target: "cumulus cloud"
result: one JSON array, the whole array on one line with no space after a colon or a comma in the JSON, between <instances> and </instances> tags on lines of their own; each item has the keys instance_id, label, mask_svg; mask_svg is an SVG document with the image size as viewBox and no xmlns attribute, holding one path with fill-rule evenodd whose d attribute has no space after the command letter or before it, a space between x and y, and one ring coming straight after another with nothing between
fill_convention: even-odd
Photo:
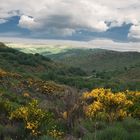
<instances>
[{"instance_id":1,"label":"cumulus cloud","mask_svg":"<svg viewBox=\"0 0 140 140\"><path fill-rule=\"evenodd\" d=\"M115 27L119 27L123 25L124 24L131 24L132 26L130 30L129 36L133 36L138 37L138 33L135 34L133 30L135 25L140 22L140 1L138 0L115 0L117 1L109 0L105 1L105 0L69 0L40 0L42 1L34 0L30 0L26 1L20 0L1 0L0 9L0 19L7 19L11 16L16 15L20 16L19 25L22 28L26 28L30 30L40 30L42 33L52 31L52 33L56 33L61 32L59 33L63 36L70 36L75 33L75 32L81 30L79 31L84 30L92 32L104 32L111 28Z\"/></svg>"},{"instance_id":2,"label":"cumulus cloud","mask_svg":"<svg viewBox=\"0 0 140 140\"><path fill-rule=\"evenodd\" d=\"M20 18L19 22L19 26L23 28L26 28L32 30L40 28L41 25L34 20L34 18L28 16L22 15Z\"/></svg>"},{"instance_id":3,"label":"cumulus cloud","mask_svg":"<svg viewBox=\"0 0 140 140\"><path fill-rule=\"evenodd\" d=\"M140 40L140 23L139 25L135 25L131 26L128 36L130 39Z\"/></svg>"}]
</instances>

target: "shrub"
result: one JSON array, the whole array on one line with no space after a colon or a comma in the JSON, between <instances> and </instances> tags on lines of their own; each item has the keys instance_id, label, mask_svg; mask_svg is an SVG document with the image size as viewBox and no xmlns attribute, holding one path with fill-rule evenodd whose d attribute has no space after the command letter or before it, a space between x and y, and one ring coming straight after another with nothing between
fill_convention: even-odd
<instances>
[{"instance_id":1,"label":"shrub","mask_svg":"<svg viewBox=\"0 0 140 140\"><path fill-rule=\"evenodd\" d=\"M127 99L127 97L124 92L113 93L110 89L106 89L100 88L101 89L97 89L90 91L92 92L87 92L83 95L83 99L85 100L87 105L85 107L85 113L87 117L94 119L106 119L110 122L117 120L119 120L123 119L129 115L128 112L129 107L133 105L133 103L132 101Z\"/></svg>"},{"instance_id":2,"label":"shrub","mask_svg":"<svg viewBox=\"0 0 140 140\"><path fill-rule=\"evenodd\" d=\"M102 131L97 133L97 139L100 140L127 140L128 138L128 134L126 130L122 128L117 127L119 128L115 127L110 127L106 128L106 129Z\"/></svg>"},{"instance_id":3,"label":"shrub","mask_svg":"<svg viewBox=\"0 0 140 140\"><path fill-rule=\"evenodd\" d=\"M62 137L64 133L57 128L56 121L55 122L53 114L40 108L37 100L32 100L31 102L24 106L22 106L18 108L10 114L10 119L16 121L14 122L18 122L23 123L24 127L23 130L27 131L26 132L26 136L31 136L35 138L41 135L47 135L56 138L60 138Z\"/></svg>"},{"instance_id":4,"label":"shrub","mask_svg":"<svg viewBox=\"0 0 140 140\"><path fill-rule=\"evenodd\" d=\"M41 127L46 120L48 124L51 122L52 122L51 114L50 114L47 112L46 112L38 107L38 101L36 100L31 100L33 101L28 104L28 105L20 107L11 113L10 118L11 119L24 121L23 122L25 126L25 130L26 128L31 134L35 136L41 134L41 129L40 131Z\"/></svg>"},{"instance_id":5,"label":"shrub","mask_svg":"<svg viewBox=\"0 0 140 140\"><path fill-rule=\"evenodd\" d=\"M0 98L0 114L10 115L8 114L14 109L14 105L8 100L4 100Z\"/></svg>"},{"instance_id":6,"label":"shrub","mask_svg":"<svg viewBox=\"0 0 140 140\"><path fill-rule=\"evenodd\" d=\"M127 91L126 90L126 94L128 99L133 101L133 105L130 109L130 112L132 112L132 116L140 119L140 92L136 91L137 92Z\"/></svg>"}]
</instances>

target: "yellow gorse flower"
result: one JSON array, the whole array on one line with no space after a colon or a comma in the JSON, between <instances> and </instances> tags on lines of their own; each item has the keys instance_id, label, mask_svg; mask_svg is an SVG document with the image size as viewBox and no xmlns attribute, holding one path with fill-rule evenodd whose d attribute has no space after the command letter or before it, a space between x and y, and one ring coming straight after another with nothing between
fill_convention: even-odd
<instances>
[{"instance_id":1,"label":"yellow gorse flower","mask_svg":"<svg viewBox=\"0 0 140 140\"><path fill-rule=\"evenodd\" d=\"M68 114L66 110L65 112L62 113L63 118L66 120L68 118Z\"/></svg>"},{"instance_id":2,"label":"yellow gorse flower","mask_svg":"<svg viewBox=\"0 0 140 140\"><path fill-rule=\"evenodd\" d=\"M106 89L100 88L99 89L95 89L90 92L87 92L83 94L83 100L87 103L85 111L86 116L90 118L96 118L99 114L103 114L105 115L107 120L112 121L118 119L122 119L128 116L128 114L131 115L128 112L128 108L132 106L133 104L132 100L128 99L127 95L123 92L113 93L110 89ZM88 99L92 99L90 103L88 103ZM137 95L139 95L138 92Z\"/></svg>"},{"instance_id":3,"label":"yellow gorse flower","mask_svg":"<svg viewBox=\"0 0 140 140\"><path fill-rule=\"evenodd\" d=\"M48 130L47 133L48 135L56 139L61 139L63 137L64 133L56 129L52 129L54 130Z\"/></svg>"},{"instance_id":4,"label":"yellow gorse flower","mask_svg":"<svg viewBox=\"0 0 140 140\"><path fill-rule=\"evenodd\" d=\"M26 97L30 97L30 94L26 92L22 94L24 95L22 96Z\"/></svg>"},{"instance_id":5,"label":"yellow gorse flower","mask_svg":"<svg viewBox=\"0 0 140 140\"><path fill-rule=\"evenodd\" d=\"M41 123L41 120L45 117L45 113L42 109L38 108L38 101L36 100L31 100L33 101L26 106L20 107L11 113L10 118L11 119L15 119L19 120L17 119L23 120L24 124L25 124L25 128L29 130L32 134L33 135L37 135L41 132L39 132L39 127Z\"/></svg>"}]
</instances>

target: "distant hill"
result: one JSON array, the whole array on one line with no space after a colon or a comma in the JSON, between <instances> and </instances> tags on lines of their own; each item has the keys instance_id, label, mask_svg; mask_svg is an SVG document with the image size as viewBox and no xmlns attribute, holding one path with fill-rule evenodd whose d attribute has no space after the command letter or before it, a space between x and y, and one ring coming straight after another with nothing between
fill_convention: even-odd
<instances>
[{"instance_id":1,"label":"distant hill","mask_svg":"<svg viewBox=\"0 0 140 140\"><path fill-rule=\"evenodd\" d=\"M64 52L58 54L48 55L46 55L55 61L60 62L66 65L72 66L76 66L81 68L86 71L91 73L93 71L107 71L120 70L126 68L132 67L138 65L140 65L140 53L136 52L120 52L107 50L99 49L74 49Z\"/></svg>"},{"instance_id":2,"label":"distant hill","mask_svg":"<svg viewBox=\"0 0 140 140\"><path fill-rule=\"evenodd\" d=\"M35 72L40 71L38 72L45 71L47 69L54 68L54 67L56 64L49 58L42 56L41 55L36 53L37 54L28 54L24 53L12 48L10 48L6 46L2 43L0 43L0 67L4 68L4 69L12 71L16 71L20 72L21 70L22 74L24 72Z\"/></svg>"},{"instance_id":3,"label":"distant hill","mask_svg":"<svg viewBox=\"0 0 140 140\"><path fill-rule=\"evenodd\" d=\"M63 74L72 75L82 75L86 73L80 69L76 67L72 67L66 66L57 62L54 61L49 58L39 54L39 53L32 54L30 53L24 53L16 49L15 49L8 47L2 43L0 43L0 67L6 70L11 70L9 71L17 72L34 75L37 74L46 73L55 73L59 75L65 75Z\"/></svg>"},{"instance_id":4,"label":"distant hill","mask_svg":"<svg viewBox=\"0 0 140 140\"><path fill-rule=\"evenodd\" d=\"M48 44L36 44L28 43L30 44L26 43L6 43L6 45L10 47L21 51L22 52L26 53L30 53L34 54L36 53L48 55L49 54L56 54L61 52L65 52L66 50L71 48L71 47L66 45Z\"/></svg>"},{"instance_id":5,"label":"distant hill","mask_svg":"<svg viewBox=\"0 0 140 140\"><path fill-rule=\"evenodd\" d=\"M9 46L20 51L21 52L28 54L34 54L34 55L38 53L48 58L48 57L62 65L63 64L66 66L70 67L71 66L80 68L89 73L90 71L90 73L93 71L105 71L116 70L116 69L120 70L122 69L131 67L140 64L140 53L136 52L120 52L108 50L100 49L89 49L83 48L85 49L77 48L72 48L68 46L59 45L55 45L35 44L6 44Z\"/></svg>"}]
</instances>

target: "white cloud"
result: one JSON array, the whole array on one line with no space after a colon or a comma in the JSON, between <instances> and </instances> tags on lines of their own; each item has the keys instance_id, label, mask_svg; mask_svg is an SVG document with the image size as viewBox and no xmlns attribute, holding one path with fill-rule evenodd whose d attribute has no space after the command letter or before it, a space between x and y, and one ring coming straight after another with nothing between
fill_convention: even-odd
<instances>
[{"instance_id":1,"label":"white cloud","mask_svg":"<svg viewBox=\"0 0 140 140\"><path fill-rule=\"evenodd\" d=\"M90 31L103 32L113 27L116 27L121 26L125 23L126 24L132 24L132 28L138 23L140 22L140 0L97 0L50 0L39 0L41 1L35 0L1 0L0 5L0 19L8 19L8 18L13 16L14 15L18 15L20 16L19 25L20 27L25 28L32 30L40 29L42 31L40 32L56 31L56 34L59 30L63 36L66 35L71 35L77 31L80 30L86 30ZM129 30L131 31L132 29Z\"/></svg>"},{"instance_id":2,"label":"white cloud","mask_svg":"<svg viewBox=\"0 0 140 140\"><path fill-rule=\"evenodd\" d=\"M32 30L37 29L41 27L41 25L34 20L34 18L28 16L22 15L19 21L19 25L20 27L25 28Z\"/></svg>"},{"instance_id":3,"label":"white cloud","mask_svg":"<svg viewBox=\"0 0 140 140\"><path fill-rule=\"evenodd\" d=\"M2 24L8 21L4 19L0 19L0 24Z\"/></svg>"},{"instance_id":4,"label":"white cloud","mask_svg":"<svg viewBox=\"0 0 140 140\"><path fill-rule=\"evenodd\" d=\"M128 36L130 39L140 40L140 23L139 25L135 25L131 26Z\"/></svg>"},{"instance_id":5,"label":"white cloud","mask_svg":"<svg viewBox=\"0 0 140 140\"><path fill-rule=\"evenodd\" d=\"M140 43L136 42L138 43L134 42L126 42L128 43L116 42L115 41L108 39L98 39L90 41L89 40L89 45L92 46L94 46L96 48L101 48L110 50L121 51L136 51L140 52Z\"/></svg>"}]
</instances>

